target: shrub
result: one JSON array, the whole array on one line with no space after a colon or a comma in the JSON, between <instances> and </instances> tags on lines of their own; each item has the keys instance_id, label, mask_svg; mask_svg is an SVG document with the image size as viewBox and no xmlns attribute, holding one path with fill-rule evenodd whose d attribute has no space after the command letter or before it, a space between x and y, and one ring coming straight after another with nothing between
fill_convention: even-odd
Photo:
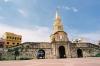
<instances>
[{"instance_id":1,"label":"shrub","mask_svg":"<svg viewBox=\"0 0 100 66\"><path fill-rule=\"evenodd\" d=\"M100 57L100 53L99 53L95 55L97 56L95 57Z\"/></svg>"}]
</instances>

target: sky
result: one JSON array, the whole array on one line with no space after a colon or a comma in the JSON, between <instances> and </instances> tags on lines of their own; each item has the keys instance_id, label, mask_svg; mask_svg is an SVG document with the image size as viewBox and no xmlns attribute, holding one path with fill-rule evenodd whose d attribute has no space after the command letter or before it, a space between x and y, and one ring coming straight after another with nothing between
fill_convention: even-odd
<instances>
[{"instance_id":1,"label":"sky","mask_svg":"<svg viewBox=\"0 0 100 66\"><path fill-rule=\"evenodd\" d=\"M5 32L13 32L17 34L19 34L23 36L23 42L32 41L30 42L35 42L40 41L38 42L46 41L44 42L50 41L49 38L50 40L49 36L51 35L54 21L55 19L55 13L57 8L59 9L59 13L61 17L65 32L67 32L70 40L71 41L77 38L81 38L88 41L94 42L98 42L100 39L100 20L100 0L0 0L0 35L1 37L4 33Z\"/></svg>"}]
</instances>

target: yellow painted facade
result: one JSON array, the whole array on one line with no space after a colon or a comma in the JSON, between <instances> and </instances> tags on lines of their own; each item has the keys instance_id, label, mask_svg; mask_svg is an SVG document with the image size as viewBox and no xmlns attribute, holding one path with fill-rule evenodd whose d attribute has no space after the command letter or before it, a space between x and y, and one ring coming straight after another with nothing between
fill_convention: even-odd
<instances>
[{"instance_id":1,"label":"yellow painted facade","mask_svg":"<svg viewBox=\"0 0 100 66\"><path fill-rule=\"evenodd\" d=\"M10 32L5 32L3 38L5 41L5 47L7 48L15 46L20 45L22 40L22 36L20 35L15 34Z\"/></svg>"}]
</instances>

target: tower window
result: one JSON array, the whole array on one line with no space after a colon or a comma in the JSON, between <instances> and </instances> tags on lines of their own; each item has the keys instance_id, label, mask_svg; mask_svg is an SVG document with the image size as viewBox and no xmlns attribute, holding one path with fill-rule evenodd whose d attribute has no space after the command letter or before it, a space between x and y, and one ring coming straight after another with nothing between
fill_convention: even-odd
<instances>
[{"instance_id":1,"label":"tower window","mask_svg":"<svg viewBox=\"0 0 100 66\"><path fill-rule=\"evenodd\" d=\"M19 45L19 43L16 44Z\"/></svg>"},{"instance_id":2,"label":"tower window","mask_svg":"<svg viewBox=\"0 0 100 66\"><path fill-rule=\"evenodd\" d=\"M9 42L6 43L9 44Z\"/></svg>"},{"instance_id":3,"label":"tower window","mask_svg":"<svg viewBox=\"0 0 100 66\"><path fill-rule=\"evenodd\" d=\"M61 40L63 38L61 34L60 37Z\"/></svg>"},{"instance_id":4,"label":"tower window","mask_svg":"<svg viewBox=\"0 0 100 66\"><path fill-rule=\"evenodd\" d=\"M15 37L11 38L14 39L14 38Z\"/></svg>"},{"instance_id":5,"label":"tower window","mask_svg":"<svg viewBox=\"0 0 100 66\"><path fill-rule=\"evenodd\" d=\"M58 26L58 29L61 30L61 26Z\"/></svg>"},{"instance_id":6,"label":"tower window","mask_svg":"<svg viewBox=\"0 0 100 66\"><path fill-rule=\"evenodd\" d=\"M16 36L15 39L16 41Z\"/></svg>"},{"instance_id":7,"label":"tower window","mask_svg":"<svg viewBox=\"0 0 100 66\"><path fill-rule=\"evenodd\" d=\"M15 44L14 42L13 45Z\"/></svg>"},{"instance_id":8,"label":"tower window","mask_svg":"<svg viewBox=\"0 0 100 66\"><path fill-rule=\"evenodd\" d=\"M11 37L10 38L11 40Z\"/></svg>"},{"instance_id":9,"label":"tower window","mask_svg":"<svg viewBox=\"0 0 100 66\"><path fill-rule=\"evenodd\" d=\"M0 44L0 48L3 48L3 44Z\"/></svg>"},{"instance_id":10,"label":"tower window","mask_svg":"<svg viewBox=\"0 0 100 66\"><path fill-rule=\"evenodd\" d=\"M7 35L7 40L9 38Z\"/></svg>"}]
</instances>

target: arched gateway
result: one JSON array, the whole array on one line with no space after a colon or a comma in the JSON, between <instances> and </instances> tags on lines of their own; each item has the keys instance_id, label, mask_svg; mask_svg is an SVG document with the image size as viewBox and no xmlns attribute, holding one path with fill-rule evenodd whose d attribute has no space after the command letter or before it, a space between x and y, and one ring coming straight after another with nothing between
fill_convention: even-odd
<instances>
[{"instance_id":1,"label":"arched gateway","mask_svg":"<svg viewBox=\"0 0 100 66\"><path fill-rule=\"evenodd\" d=\"M45 59L45 51L42 49L40 49L37 53L37 58L40 59Z\"/></svg>"},{"instance_id":2,"label":"arched gateway","mask_svg":"<svg viewBox=\"0 0 100 66\"><path fill-rule=\"evenodd\" d=\"M60 46L59 49L59 58L66 58L65 47L64 46Z\"/></svg>"},{"instance_id":3,"label":"arched gateway","mask_svg":"<svg viewBox=\"0 0 100 66\"><path fill-rule=\"evenodd\" d=\"M81 49L77 49L77 54L78 58L79 58L83 57L83 53Z\"/></svg>"}]
</instances>

